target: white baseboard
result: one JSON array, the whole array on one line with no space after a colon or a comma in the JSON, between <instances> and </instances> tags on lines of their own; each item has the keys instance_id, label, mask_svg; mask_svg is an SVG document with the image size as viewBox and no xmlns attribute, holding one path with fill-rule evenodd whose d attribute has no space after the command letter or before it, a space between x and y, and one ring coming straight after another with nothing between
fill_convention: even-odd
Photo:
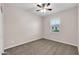
<instances>
[{"instance_id":1,"label":"white baseboard","mask_svg":"<svg viewBox=\"0 0 79 59\"><path fill-rule=\"evenodd\" d=\"M38 39L33 39L26 42L23 42L12 46L5 48L4 49L4 50L7 49L14 47L27 43L37 40L40 40ZM76 46L78 45L71 44L66 42L54 40L48 38L44 38L46 39L58 42L71 45ZM41 39L41 38L40 37L40 39Z\"/></svg>"},{"instance_id":2,"label":"white baseboard","mask_svg":"<svg viewBox=\"0 0 79 59\"><path fill-rule=\"evenodd\" d=\"M38 39L34 39L24 42L14 45L4 48L4 50L15 47L23 44L31 42L36 40L40 40ZM40 37L40 39L41 39L41 38Z\"/></svg>"},{"instance_id":3,"label":"white baseboard","mask_svg":"<svg viewBox=\"0 0 79 59\"><path fill-rule=\"evenodd\" d=\"M58 42L70 45L74 46L78 46L70 43L69 43L57 40L53 40L48 38L44 38L46 39Z\"/></svg>"}]
</instances>

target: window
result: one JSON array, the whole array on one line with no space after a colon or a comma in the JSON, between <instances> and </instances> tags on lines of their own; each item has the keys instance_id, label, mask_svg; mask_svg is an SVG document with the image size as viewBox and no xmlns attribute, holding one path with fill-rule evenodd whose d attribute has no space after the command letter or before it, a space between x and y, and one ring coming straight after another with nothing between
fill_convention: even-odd
<instances>
[{"instance_id":1,"label":"window","mask_svg":"<svg viewBox=\"0 0 79 59\"><path fill-rule=\"evenodd\" d=\"M51 20L50 25L51 23L52 32L59 32L60 30L60 19L59 18L55 18Z\"/></svg>"}]
</instances>

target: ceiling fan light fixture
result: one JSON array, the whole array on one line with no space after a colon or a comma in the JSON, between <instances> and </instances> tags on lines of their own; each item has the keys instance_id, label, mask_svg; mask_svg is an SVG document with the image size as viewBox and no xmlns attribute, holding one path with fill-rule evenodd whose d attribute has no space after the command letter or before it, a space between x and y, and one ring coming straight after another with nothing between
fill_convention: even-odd
<instances>
[{"instance_id":1,"label":"ceiling fan light fixture","mask_svg":"<svg viewBox=\"0 0 79 59\"><path fill-rule=\"evenodd\" d=\"M39 11L43 13L43 8L42 10Z\"/></svg>"},{"instance_id":2,"label":"ceiling fan light fixture","mask_svg":"<svg viewBox=\"0 0 79 59\"><path fill-rule=\"evenodd\" d=\"M46 13L46 9L41 9L40 12L45 13Z\"/></svg>"},{"instance_id":3,"label":"ceiling fan light fixture","mask_svg":"<svg viewBox=\"0 0 79 59\"><path fill-rule=\"evenodd\" d=\"M35 11L37 11L43 13L45 13L53 10L50 8L50 3L43 3L40 5L41 4L37 4L37 7L41 8Z\"/></svg>"}]
</instances>

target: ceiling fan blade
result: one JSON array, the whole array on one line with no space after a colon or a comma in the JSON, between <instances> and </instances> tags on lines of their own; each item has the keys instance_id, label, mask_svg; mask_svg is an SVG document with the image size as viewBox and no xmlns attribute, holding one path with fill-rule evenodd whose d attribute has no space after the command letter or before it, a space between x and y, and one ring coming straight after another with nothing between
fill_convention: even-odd
<instances>
[{"instance_id":1,"label":"ceiling fan blade","mask_svg":"<svg viewBox=\"0 0 79 59\"><path fill-rule=\"evenodd\" d=\"M46 10L52 11L52 9L48 9Z\"/></svg>"},{"instance_id":2,"label":"ceiling fan blade","mask_svg":"<svg viewBox=\"0 0 79 59\"><path fill-rule=\"evenodd\" d=\"M51 4L49 3L46 5L49 6Z\"/></svg>"},{"instance_id":3,"label":"ceiling fan blade","mask_svg":"<svg viewBox=\"0 0 79 59\"><path fill-rule=\"evenodd\" d=\"M39 11L41 10L37 10L35 11Z\"/></svg>"},{"instance_id":4,"label":"ceiling fan blade","mask_svg":"<svg viewBox=\"0 0 79 59\"><path fill-rule=\"evenodd\" d=\"M40 4L39 6L38 4L37 6L41 8Z\"/></svg>"},{"instance_id":5,"label":"ceiling fan blade","mask_svg":"<svg viewBox=\"0 0 79 59\"><path fill-rule=\"evenodd\" d=\"M45 3L42 4L43 8L45 7Z\"/></svg>"}]
</instances>

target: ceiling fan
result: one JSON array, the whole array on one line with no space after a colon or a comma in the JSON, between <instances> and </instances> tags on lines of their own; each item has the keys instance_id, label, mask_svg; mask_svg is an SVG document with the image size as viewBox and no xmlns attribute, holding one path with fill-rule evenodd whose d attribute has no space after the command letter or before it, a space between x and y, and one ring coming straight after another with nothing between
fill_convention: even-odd
<instances>
[{"instance_id":1,"label":"ceiling fan","mask_svg":"<svg viewBox=\"0 0 79 59\"><path fill-rule=\"evenodd\" d=\"M37 4L37 6L41 9L35 10L37 11L44 12L48 11L52 11L52 8L49 8L50 4L51 3L43 3L41 4Z\"/></svg>"}]
</instances>

